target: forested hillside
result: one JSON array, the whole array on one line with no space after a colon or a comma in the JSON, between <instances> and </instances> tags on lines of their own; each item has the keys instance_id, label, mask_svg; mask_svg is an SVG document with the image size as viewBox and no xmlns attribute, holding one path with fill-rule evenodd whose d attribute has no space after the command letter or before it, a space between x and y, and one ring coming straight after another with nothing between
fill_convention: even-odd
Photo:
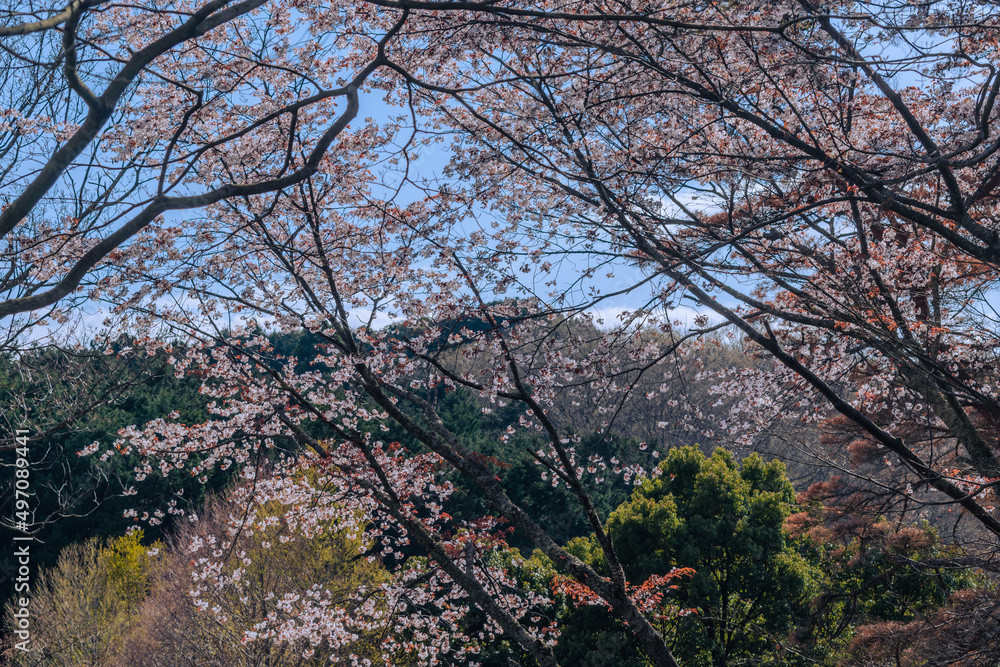
<instances>
[{"instance_id":1,"label":"forested hillside","mask_svg":"<svg viewBox=\"0 0 1000 667\"><path fill-rule=\"evenodd\" d=\"M861 481L874 466L847 446L852 482L836 464L795 465L802 452L825 451L834 458L851 432L831 424L776 423L749 443L717 436L710 419L692 420L692 407L717 400L719 379L762 364L731 339L715 337L681 355L684 385L634 394L637 405L625 404L611 423L584 408L559 417L579 426L575 447L579 457L602 461L588 492L645 604L685 665L758 664L854 664L900 654L922 656L977 650L993 656L988 625L969 636L969 624L995 601L989 566L957 539L953 513L876 503L878 489ZM357 558L381 551L335 518L304 533L284 522L274 523L280 506L262 504L248 514L233 476L215 468L206 483L176 474L137 480L147 463L134 454L106 459L79 455L96 441L100 452L120 446L118 431L175 410L182 422L207 418L206 401L196 380L167 374L164 354L138 359L123 338L113 367L92 351L71 357L46 353L8 362L10 396L38 396L37 378L45 378L48 412L30 404L31 414L54 424L44 440L51 456L36 465L40 509L48 517L37 533L44 547L35 551L42 570L35 589L35 614L51 620L35 636L40 656L28 660L9 652L10 664L178 665L198 656L212 664L245 664L264 659L275 665L324 664L345 651L378 654L363 644L393 644L392 664L410 664L429 652L448 665L458 647L422 633L401 634L391 620L395 603L380 589L401 559L420 572L428 554L416 544L391 557ZM600 572L608 569L585 514L564 485L550 482L532 452L544 445L536 435L507 435L521 415L510 405L497 409L464 388L426 394L446 426L492 467L513 501L527 510L553 538ZM536 622L561 628L554 655L568 665L648 665L648 657L628 640L628 630L594 595L567 578L515 528L498 523L488 558L510 575L512 590L536 593ZM282 641L254 629L271 615L302 621L279 603L280 595L318 584L340 592L342 610L354 613L357 590L368 590L361 603L380 610L383 619L344 648ZM461 536L489 510L469 481L453 475L447 524ZM302 332L271 339L274 360L293 355L308 370L320 353L318 337ZM505 641L464 646L486 665L535 664L515 643ZM222 573L243 573L228 584L199 587L198 553L209 553L227 543ZM381 436L416 454L424 448L397 425ZM291 440L266 453L269 461L301 455ZM484 622L474 614L460 622L465 635ZM237 594L236 582L246 576L255 581L250 590ZM89 379L88 409L80 410L81 388ZM315 424L310 436L322 440L334 434ZM928 649L931 626L946 643ZM154 516L135 530L139 509ZM222 611L219 619L205 612L208 606Z\"/></svg>"}]
</instances>

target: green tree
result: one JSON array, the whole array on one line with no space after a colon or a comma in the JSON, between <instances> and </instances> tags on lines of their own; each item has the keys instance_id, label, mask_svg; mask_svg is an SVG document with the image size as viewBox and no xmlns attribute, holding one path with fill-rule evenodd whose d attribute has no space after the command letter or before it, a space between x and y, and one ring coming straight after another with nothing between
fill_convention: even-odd
<instances>
[{"instance_id":1,"label":"green tree","mask_svg":"<svg viewBox=\"0 0 1000 667\"><path fill-rule=\"evenodd\" d=\"M136 621L139 606L147 594L158 565L155 551L141 544L142 531L135 531L104 544L96 538L68 546L60 555L56 567L42 572L31 599L31 610L34 620L29 653L13 651L13 664L18 666L37 665L76 667L84 666L97 667L120 665L127 644L126 639ZM8 605L6 616L9 623L13 609Z\"/></svg>"},{"instance_id":2,"label":"green tree","mask_svg":"<svg viewBox=\"0 0 1000 667\"><path fill-rule=\"evenodd\" d=\"M666 574L676 567L693 568L696 574L682 582L670 604L695 611L687 616L669 615L660 623L684 667L736 665L749 660L758 665L783 663L785 658L775 647L806 611L815 576L809 565L796 551L783 526L796 498L780 462L765 462L754 454L738 464L730 453L719 448L708 458L693 446L673 449L658 468L659 476L643 483L608 519L607 530L623 563L628 580L637 586L652 576ZM565 639L559 650L578 664L603 664L597 658L604 648L617 645L613 634L626 630L592 610L578 610L568 621ZM600 568L606 567L593 537L571 541L572 551ZM629 664L643 664L640 655L629 649L621 654ZM593 646L583 651L574 636L582 637ZM587 633L573 626L590 625Z\"/></svg>"}]
</instances>

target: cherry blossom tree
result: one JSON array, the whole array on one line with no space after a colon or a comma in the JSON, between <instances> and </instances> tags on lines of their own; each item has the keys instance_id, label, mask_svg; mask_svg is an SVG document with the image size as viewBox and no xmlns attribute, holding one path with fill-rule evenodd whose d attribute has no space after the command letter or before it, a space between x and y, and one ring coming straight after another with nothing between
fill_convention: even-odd
<instances>
[{"instance_id":1,"label":"cherry blossom tree","mask_svg":"<svg viewBox=\"0 0 1000 667\"><path fill-rule=\"evenodd\" d=\"M323 508L337 509L398 560L393 595L408 612L429 664L452 652L470 658L488 637L504 633L542 665L552 665L556 629L543 619L544 595L518 587L496 560L508 527L518 531L561 571L604 601L655 665L677 664L667 643L643 611L588 489L609 474L641 481L645 468L578 448L580 434L561 406L588 406L608 434L625 407L673 390L699 365L675 363L724 327L764 362L715 376L719 405L686 404L685 428L749 444L780 420L814 425L839 415L884 454L885 467L901 472L872 479L903 501L956 503L996 545L1000 524L993 508L997 481L996 314L991 305L1000 251L996 197L997 18L986 6L959 3L847 2L642 3L392 0L316 3L215 0L155 6L80 1L48 12L7 12L0 32L13 86L6 86L0 248L9 266L0 308L14 339L41 319L60 321L67 305L97 299L114 307L107 326L139 333L139 347L169 353L176 374L200 377L214 418L187 425L170 416L124 430L117 449L145 456L136 476L241 467L247 503L279 502L293 525L314 526ZM460 389L478 393L484 410L519 409L506 437L523 436L543 478L570 490L587 517L608 576L569 553L505 492L492 461L464 443L436 411L436 395ZM448 513L449 475L461 475L481 493L489 515L457 526ZM311 365L273 351L269 334L304 330L323 341ZM315 622L282 627L289 640L336 638L342 626L317 611ZM381 437L393 423L417 443L409 450ZM672 321L685 299L702 310L687 327ZM593 327L593 312L623 304L620 320ZM448 164L434 175L423 155L445 147ZM476 636L461 636L472 612L486 614ZM818 453L838 465L849 456L828 448Z\"/></svg>"}]
</instances>

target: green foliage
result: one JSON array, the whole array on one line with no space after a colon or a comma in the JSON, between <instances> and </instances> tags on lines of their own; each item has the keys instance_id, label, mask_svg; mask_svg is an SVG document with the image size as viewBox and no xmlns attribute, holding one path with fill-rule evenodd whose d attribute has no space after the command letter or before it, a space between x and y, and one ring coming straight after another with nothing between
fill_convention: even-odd
<instances>
[{"instance_id":1,"label":"green foliage","mask_svg":"<svg viewBox=\"0 0 1000 667\"><path fill-rule=\"evenodd\" d=\"M553 562L538 550L534 550L527 558L516 549L501 545L493 548L484 558L491 568L504 570L516 583L509 592L524 592L528 591L546 596L551 595L551 583L557 572ZM527 667L537 667L537 662L516 642L501 635L486 642L478 642L479 652L475 661L483 667L509 667L520 665ZM564 598L557 595L555 604L533 608L521 621L537 630L548 627L551 622L563 616L570 610ZM484 613L475 607L462 620L464 635L471 637L479 635L487 619ZM454 661L451 656L442 656L442 665L466 665L466 660Z\"/></svg>"},{"instance_id":2,"label":"green foliage","mask_svg":"<svg viewBox=\"0 0 1000 667\"><path fill-rule=\"evenodd\" d=\"M37 620L32 629L31 652L14 652L14 665L114 665L121 659L131 627L135 622L139 607L149 590L159 562L152 550L141 544L142 531L135 532L112 540L105 545L97 538L70 545L60 555L55 567L43 572L36 583L31 602L32 615ZM5 617L10 622L12 610L9 606Z\"/></svg>"},{"instance_id":3,"label":"green foliage","mask_svg":"<svg viewBox=\"0 0 1000 667\"><path fill-rule=\"evenodd\" d=\"M101 553L101 567L104 573L107 590L113 599L118 600L127 608L134 608L148 593L153 562L149 549L141 544L143 533L140 529L111 541Z\"/></svg>"},{"instance_id":4,"label":"green foliage","mask_svg":"<svg viewBox=\"0 0 1000 667\"><path fill-rule=\"evenodd\" d=\"M435 404L443 423L470 449L482 455L495 471L511 500L533 517L556 542L562 543L590 534L591 527L577 498L562 485L554 486L540 476L541 469L530 454L543 446L539 440L522 431L505 438L508 425L516 424L521 413L511 404L485 412L473 393L464 389L446 392L440 391L429 397ZM640 463L648 468L655 464L651 451L641 451L636 440L613 435L585 434L574 447L582 459L594 454L609 459L613 457L627 463ZM449 502L449 513L459 520L471 520L491 513L478 488L462 475L453 474L450 478L457 488ZM595 484L587 477L588 492L600 515L605 516L628 498L631 487L619 477L610 475L603 483ZM396 424L390 422L388 433L377 433L380 439L400 442L412 451L421 451L423 447ZM530 553L534 545L516 531L508 542L524 553ZM416 414L412 417L419 422L421 415Z\"/></svg>"},{"instance_id":5,"label":"green foliage","mask_svg":"<svg viewBox=\"0 0 1000 667\"><path fill-rule=\"evenodd\" d=\"M812 596L814 572L789 541L783 524L795 499L780 462L766 463L753 454L739 465L727 451L718 448L709 458L692 446L672 450L660 466L660 477L646 481L610 517L606 525L630 582L640 584L653 575L665 574L675 567L694 568L694 576L683 581L673 603L696 613L663 621L661 630L669 636L674 652L686 667L735 664L749 660L761 665L780 663L784 659L775 649L775 640L783 639L806 610L806 601ZM560 654L581 664L599 664L598 654L621 642L606 635L617 633L614 622L589 609L572 614ZM570 543L571 551L606 571L603 556L592 537ZM592 644L584 653L572 638L578 635ZM641 664L641 656L633 657L634 664ZM586 625L588 633L577 629Z\"/></svg>"},{"instance_id":6,"label":"green foliage","mask_svg":"<svg viewBox=\"0 0 1000 667\"><path fill-rule=\"evenodd\" d=\"M823 510L819 507L812 507L795 515L789 522L798 538L799 549L818 568L822 592L810 619L804 619L798 638L800 644L816 659L841 655L847 650L863 626L885 624L900 627L945 606L957 591L979 587L983 583L981 576L968 568L959 566L962 554L955 548L942 543L935 529L929 525L894 526L884 520L866 521L856 517L841 517L841 521L824 522L818 516Z\"/></svg>"},{"instance_id":7,"label":"green foliage","mask_svg":"<svg viewBox=\"0 0 1000 667\"><path fill-rule=\"evenodd\" d=\"M30 453L35 521L53 520L39 531L40 543L32 554L37 567L53 566L65 546L93 537L106 538L122 534L135 524L122 516L128 508L151 512L163 508L164 498L179 497L196 505L207 491L221 489L232 473L213 473L206 486L190 476L178 474L165 478L153 474L141 483L133 483L135 467L141 463L137 455L115 456L103 463L97 455L79 457L78 453L96 440L102 452L112 446L120 429L177 411L182 422L193 423L207 419L206 398L200 395L198 378L175 378L162 358L108 357L94 350L73 359L47 350L17 359L7 356L0 357L0 398L7 406L19 402L24 421L33 435L53 423L52 435L31 444ZM153 526L146 529L149 538L158 538L161 528ZM134 485L135 495L121 496L123 490ZM14 494L3 493L4 502L10 502ZM6 463L14 452L1 455Z\"/></svg>"},{"instance_id":8,"label":"green foliage","mask_svg":"<svg viewBox=\"0 0 1000 667\"><path fill-rule=\"evenodd\" d=\"M554 650L560 665L575 665L581 667L651 667L651 663L638 647L626 625L615 618L609 610L600 606L582 606L567 615L559 642Z\"/></svg>"}]
</instances>

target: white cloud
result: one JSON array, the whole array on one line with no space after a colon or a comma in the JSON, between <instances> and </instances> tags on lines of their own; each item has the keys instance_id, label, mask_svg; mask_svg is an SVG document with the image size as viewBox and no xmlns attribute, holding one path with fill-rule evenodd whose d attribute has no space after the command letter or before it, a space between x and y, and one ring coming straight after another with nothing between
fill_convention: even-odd
<instances>
[{"instance_id":1,"label":"white cloud","mask_svg":"<svg viewBox=\"0 0 1000 667\"><path fill-rule=\"evenodd\" d=\"M700 317L707 317L709 325L719 324L725 320L716 313L708 309L698 309L686 306L680 306L666 311L665 318L662 312L657 315L662 319L669 319L673 326L682 330L696 327L695 320ZM622 306L606 306L586 311L593 317L594 323L598 328L607 330L620 325L627 319L630 310Z\"/></svg>"}]
</instances>

